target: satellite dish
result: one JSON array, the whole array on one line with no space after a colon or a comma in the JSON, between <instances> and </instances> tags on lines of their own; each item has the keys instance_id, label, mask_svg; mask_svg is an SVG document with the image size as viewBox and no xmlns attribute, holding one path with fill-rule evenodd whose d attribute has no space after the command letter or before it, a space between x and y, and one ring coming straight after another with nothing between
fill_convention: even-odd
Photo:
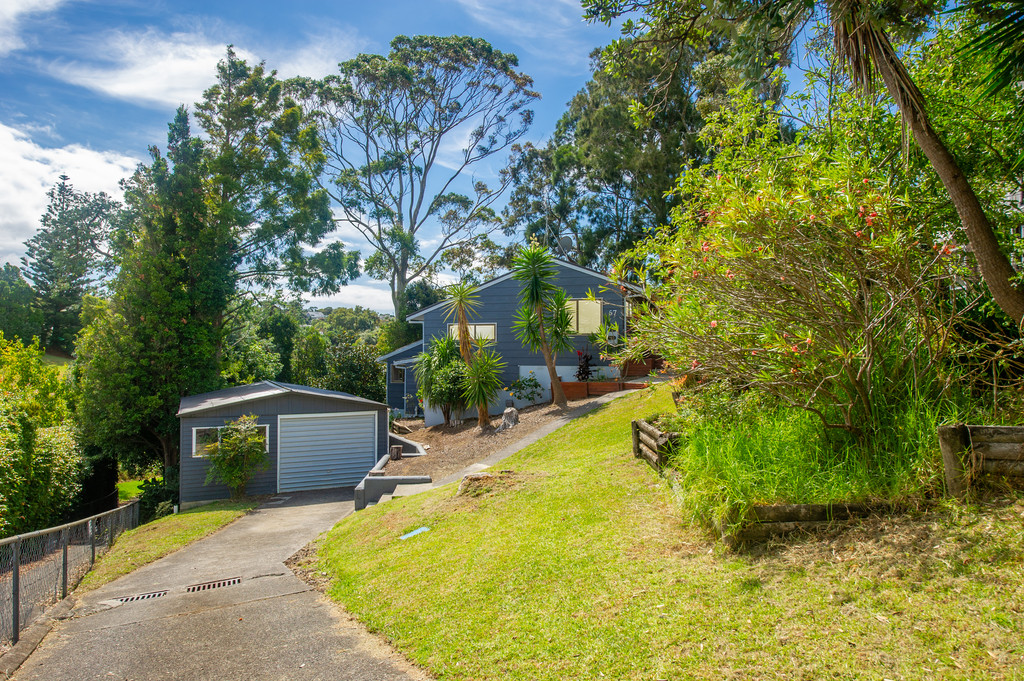
<instances>
[{"instance_id":1,"label":"satellite dish","mask_svg":"<svg viewBox=\"0 0 1024 681\"><path fill-rule=\"evenodd\" d=\"M573 239L568 236L561 236L558 240L558 245L559 249L564 255L568 256L570 252L575 251L575 245Z\"/></svg>"}]
</instances>

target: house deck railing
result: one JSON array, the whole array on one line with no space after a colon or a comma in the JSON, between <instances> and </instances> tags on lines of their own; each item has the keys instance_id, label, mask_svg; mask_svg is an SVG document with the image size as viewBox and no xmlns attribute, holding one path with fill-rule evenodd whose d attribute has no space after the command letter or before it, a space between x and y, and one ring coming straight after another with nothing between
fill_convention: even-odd
<instances>
[{"instance_id":1,"label":"house deck railing","mask_svg":"<svg viewBox=\"0 0 1024 681\"><path fill-rule=\"evenodd\" d=\"M17 643L20 633L51 604L67 596L92 566L97 556L106 550L121 533L138 525L139 517L138 500L133 500L124 506L71 523L15 536L0 540L0 642Z\"/></svg>"}]
</instances>

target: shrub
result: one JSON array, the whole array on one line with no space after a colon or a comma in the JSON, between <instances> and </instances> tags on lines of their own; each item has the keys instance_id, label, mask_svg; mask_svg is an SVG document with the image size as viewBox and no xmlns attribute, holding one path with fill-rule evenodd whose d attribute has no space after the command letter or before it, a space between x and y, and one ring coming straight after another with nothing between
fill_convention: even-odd
<instances>
[{"instance_id":1,"label":"shrub","mask_svg":"<svg viewBox=\"0 0 1024 681\"><path fill-rule=\"evenodd\" d=\"M532 370L528 375L520 378L515 381L509 386L508 390L515 399L529 402L531 403L537 400L543 393L543 389L539 381Z\"/></svg>"},{"instance_id":2,"label":"shrub","mask_svg":"<svg viewBox=\"0 0 1024 681\"><path fill-rule=\"evenodd\" d=\"M270 465L263 429L257 424L258 419L257 415L245 415L221 429L219 442L207 445L207 456L210 463L205 484L216 482L224 484L230 489L232 499L238 499L244 496L247 483L255 473L267 470Z\"/></svg>"},{"instance_id":3,"label":"shrub","mask_svg":"<svg viewBox=\"0 0 1024 681\"><path fill-rule=\"evenodd\" d=\"M173 506L179 504L179 472L175 466L165 469L163 478L155 477L146 479L140 484L139 505L140 522L147 522L169 514L173 511Z\"/></svg>"}]
</instances>

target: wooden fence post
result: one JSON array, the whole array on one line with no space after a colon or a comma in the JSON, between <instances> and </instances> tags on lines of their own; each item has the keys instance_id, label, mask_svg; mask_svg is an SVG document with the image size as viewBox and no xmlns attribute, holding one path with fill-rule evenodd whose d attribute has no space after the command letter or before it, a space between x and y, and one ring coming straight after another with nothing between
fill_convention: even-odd
<instances>
[{"instance_id":1,"label":"wooden fence post","mask_svg":"<svg viewBox=\"0 0 1024 681\"><path fill-rule=\"evenodd\" d=\"M938 439L944 465L946 486L948 494L962 500L966 498L969 486L971 474L970 455L971 442L968 428L964 423L950 426L939 426L938 431Z\"/></svg>"}]
</instances>

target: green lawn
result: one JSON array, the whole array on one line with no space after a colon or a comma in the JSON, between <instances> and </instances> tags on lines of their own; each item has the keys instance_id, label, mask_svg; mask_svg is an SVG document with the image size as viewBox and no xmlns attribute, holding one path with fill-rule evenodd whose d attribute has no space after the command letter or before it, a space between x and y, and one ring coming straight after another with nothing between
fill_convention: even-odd
<instances>
[{"instance_id":1,"label":"green lawn","mask_svg":"<svg viewBox=\"0 0 1024 681\"><path fill-rule=\"evenodd\" d=\"M171 553L220 529L259 505L259 499L246 499L241 501L222 501L161 518L124 533L116 541L112 548L98 559L94 567L81 582L78 590L91 590Z\"/></svg>"},{"instance_id":2,"label":"green lawn","mask_svg":"<svg viewBox=\"0 0 1024 681\"><path fill-rule=\"evenodd\" d=\"M416 662L444 679L894 678L1024 678L1024 497L985 510L946 506L909 517L874 519L852 530L810 540L793 540L756 553L732 554L699 530L683 523L668 485L630 455L629 419L670 408L667 392L640 391L570 425L502 463L499 469L516 471L495 484L457 497L453 486L383 504L351 516L330 532L320 549L321 566L331 577L330 595L371 628L389 639ZM423 525L431 530L404 541L398 537Z\"/></svg>"},{"instance_id":3,"label":"green lawn","mask_svg":"<svg viewBox=\"0 0 1024 681\"><path fill-rule=\"evenodd\" d=\"M119 501L125 501L139 497L141 490L142 479L134 479L132 480L126 480L117 482L117 488Z\"/></svg>"}]
</instances>

